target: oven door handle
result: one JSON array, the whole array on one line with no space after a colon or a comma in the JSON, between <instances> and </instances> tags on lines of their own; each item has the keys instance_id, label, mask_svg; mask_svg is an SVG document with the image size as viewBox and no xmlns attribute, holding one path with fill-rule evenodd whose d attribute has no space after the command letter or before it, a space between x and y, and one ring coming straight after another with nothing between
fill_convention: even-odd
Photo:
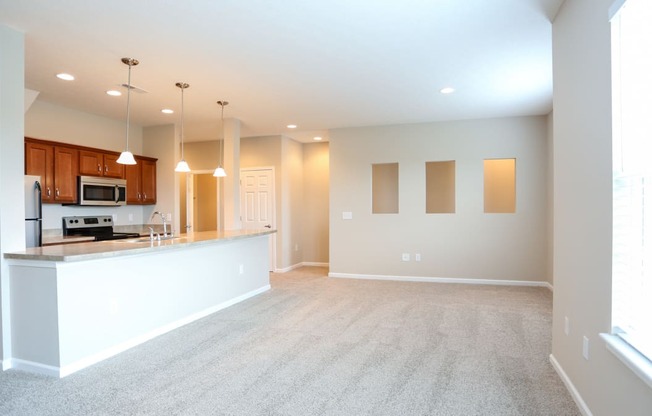
<instances>
[{"instance_id":1,"label":"oven door handle","mask_svg":"<svg viewBox=\"0 0 652 416\"><path fill-rule=\"evenodd\" d=\"M115 185L115 201L114 201L117 205L119 202L120 193L119 186L117 185Z\"/></svg>"}]
</instances>

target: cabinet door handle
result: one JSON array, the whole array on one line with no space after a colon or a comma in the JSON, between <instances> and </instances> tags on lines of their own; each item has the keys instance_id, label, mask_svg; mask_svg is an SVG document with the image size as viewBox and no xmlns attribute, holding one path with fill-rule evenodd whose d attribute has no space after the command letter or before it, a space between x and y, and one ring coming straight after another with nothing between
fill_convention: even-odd
<instances>
[{"instance_id":1,"label":"cabinet door handle","mask_svg":"<svg viewBox=\"0 0 652 416\"><path fill-rule=\"evenodd\" d=\"M143 200L146 200L147 199L146 194L147 193L143 193Z\"/></svg>"},{"instance_id":2,"label":"cabinet door handle","mask_svg":"<svg viewBox=\"0 0 652 416\"><path fill-rule=\"evenodd\" d=\"M98 173L101 173L101 165L99 164L97 165Z\"/></svg>"},{"instance_id":3,"label":"cabinet door handle","mask_svg":"<svg viewBox=\"0 0 652 416\"><path fill-rule=\"evenodd\" d=\"M50 197L51 195L51 191L50 187L47 187L47 196Z\"/></svg>"},{"instance_id":4,"label":"cabinet door handle","mask_svg":"<svg viewBox=\"0 0 652 416\"><path fill-rule=\"evenodd\" d=\"M105 172L108 172L108 165L105 165Z\"/></svg>"},{"instance_id":5,"label":"cabinet door handle","mask_svg":"<svg viewBox=\"0 0 652 416\"><path fill-rule=\"evenodd\" d=\"M55 188L55 197L58 198L59 198L60 194L60 192L58 188Z\"/></svg>"},{"instance_id":6,"label":"cabinet door handle","mask_svg":"<svg viewBox=\"0 0 652 416\"><path fill-rule=\"evenodd\" d=\"M140 191L137 195L137 199L140 200L141 200L141 195Z\"/></svg>"}]
</instances>

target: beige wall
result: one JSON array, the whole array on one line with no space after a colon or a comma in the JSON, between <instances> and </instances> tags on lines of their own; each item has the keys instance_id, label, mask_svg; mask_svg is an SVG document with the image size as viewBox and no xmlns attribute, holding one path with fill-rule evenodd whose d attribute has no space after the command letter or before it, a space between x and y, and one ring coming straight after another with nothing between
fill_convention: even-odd
<instances>
[{"instance_id":1,"label":"beige wall","mask_svg":"<svg viewBox=\"0 0 652 416\"><path fill-rule=\"evenodd\" d=\"M301 144L285 136L241 138L240 161L242 168L263 167L275 167L277 246L277 270L287 270L302 264L323 264L328 262L328 202L329 198L328 177L328 162L329 154L328 143L310 144Z\"/></svg>"},{"instance_id":2,"label":"beige wall","mask_svg":"<svg viewBox=\"0 0 652 416\"><path fill-rule=\"evenodd\" d=\"M330 131L330 273L363 275L436 277L532 281L546 282L546 223L547 219L546 170L546 117L541 116L362 128L339 129ZM517 172L516 214L483 214L483 160L489 158L516 158ZM425 214L425 161L456 161L456 214ZM399 214L371 215L371 164L399 162ZM411 253L411 262L401 262L401 253ZM342 212L352 212L353 220L343 220ZM414 262L415 253L421 254L421 262Z\"/></svg>"},{"instance_id":3,"label":"beige wall","mask_svg":"<svg viewBox=\"0 0 652 416\"><path fill-rule=\"evenodd\" d=\"M610 331L611 301L611 247L612 203L610 29L607 11L614 0L569 0L564 3L553 24L554 125L554 251L553 356L567 375L593 415L650 415L652 407L652 390L606 349L598 334ZM582 336L589 338L589 361L582 358ZM569 335L564 335L564 317L569 317L570 327Z\"/></svg>"},{"instance_id":4,"label":"beige wall","mask_svg":"<svg viewBox=\"0 0 652 416\"><path fill-rule=\"evenodd\" d=\"M184 144L184 156L192 171L201 170L214 170L218 165L220 151L219 146L219 141L215 140L213 141L193 142Z\"/></svg>"},{"instance_id":5,"label":"beige wall","mask_svg":"<svg viewBox=\"0 0 652 416\"><path fill-rule=\"evenodd\" d=\"M303 144L303 177L304 181L303 192L303 203L302 210L303 214L302 225L303 234L301 238L303 245L303 261L308 263L325 264L329 263L328 251L329 241L329 146L327 142Z\"/></svg>"},{"instance_id":6,"label":"beige wall","mask_svg":"<svg viewBox=\"0 0 652 416\"><path fill-rule=\"evenodd\" d=\"M280 171L282 182L281 192L282 206L281 219L285 236L281 245L281 269L302 264L302 237L303 185L303 148L301 144L287 137L281 137L282 167Z\"/></svg>"},{"instance_id":7,"label":"beige wall","mask_svg":"<svg viewBox=\"0 0 652 416\"><path fill-rule=\"evenodd\" d=\"M62 142L120 152L125 148L125 135L126 119L115 120L45 102L37 99L25 114L25 135L29 137ZM129 147L134 154L142 154L142 127L132 123L130 126Z\"/></svg>"}]
</instances>

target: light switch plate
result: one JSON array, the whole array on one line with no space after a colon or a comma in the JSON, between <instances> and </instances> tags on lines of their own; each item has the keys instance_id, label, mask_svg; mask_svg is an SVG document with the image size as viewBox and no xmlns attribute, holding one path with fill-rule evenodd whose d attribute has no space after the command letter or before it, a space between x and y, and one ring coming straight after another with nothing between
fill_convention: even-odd
<instances>
[{"instance_id":1,"label":"light switch plate","mask_svg":"<svg viewBox=\"0 0 652 416\"><path fill-rule=\"evenodd\" d=\"M343 212L342 215L342 219L345 220L352 220L353 216L352 212Z\"/></svg>"}]
</instances>

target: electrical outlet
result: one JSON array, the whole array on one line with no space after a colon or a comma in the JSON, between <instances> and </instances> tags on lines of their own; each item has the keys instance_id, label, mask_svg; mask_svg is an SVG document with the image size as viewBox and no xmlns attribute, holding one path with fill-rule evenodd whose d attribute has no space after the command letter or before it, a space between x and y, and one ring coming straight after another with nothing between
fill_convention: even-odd
<instances>
[{"instance_id":1,"label":"electrical outlet","mask_svg":"<svg viewBox=\"0 0 652 416\"><path fill-rule=\"evenodd\" d=\"M130 213L129 212L128 217L129 222L133 222L133 215L134 214Z\"/></svg>"},{"instance_id":2,"label":"electrical outlet","mask_svg":"<svg viewBox=\"0 0 652 416\"><path fill-rule=\"evenodd\" d=\"M112 219L114 223L117 221L117 214L112 214Z\"/></svg>"},{"instance_id":3,"label":"electrical outlet","mask_svg":"<svg viewBox=\"0 0 652 416\"><path fill-rule=\"evenodd\" d=\"M589 360L589 339L585 336L583 336L583 347L582 351L583 357L587 360Z\"/></svg>"},{"instance_id":4,"label":"electrical outlet","mask_svg":"<svg viewBox=\"0 0 652 416\"><path fill-rule=\"evenodd\" d=\"M351 220L353 219L353 215L352 212L342 212L342 219L345 220Z\"/></svg>"},{"instance_id":5,"label":"electrical outlet","mask_svg":"<svg viewBox=\"0 0 652 416\"><path fill-rule=\"evenodd\" d=\"M408 253L403 253L402 256L402 261L410 261L410 254Z\"/></svg>"},{"instance_id":6,"label":"electrical outlet","mask_svg":"<svg viewBox=\"0 0 652 416\"><path fill-rule=\"evenodd\" d=\"M421 260L421 255L420 253L416 253L414 257L414 258L416 262L420 262Z\"/></svg>"},{"instance_id":7,"label":"electrical outlet","mask_svg":"<svg viewBox=\"0 0 652 416\"><path fill-rule=\"evenodd\" d=\"M171 222L172 220L172 215L171 213L167 213L167 222Z\"/></svg>"},{"instance_id":8,"label":"electrical outlet","mask_svg":"<svg viewBox=\"0 0 652 416\"><path fill-rule=\"evenodd\" d=\"M299 245L297 244L295 244L294 251L298 251L299 249Z\"/></svg>"},{"instance_id":9,"label":"electrical outlet","mask_svg":"<svg viewBox=\"0 0 652 416\"><path fill-rule=\"evenodd\" d=\"M565 335L569 335L569 329L570 325L569 322L569 318L566 316L564 319L564 331Z\"/></svg>"}]
</instances>

